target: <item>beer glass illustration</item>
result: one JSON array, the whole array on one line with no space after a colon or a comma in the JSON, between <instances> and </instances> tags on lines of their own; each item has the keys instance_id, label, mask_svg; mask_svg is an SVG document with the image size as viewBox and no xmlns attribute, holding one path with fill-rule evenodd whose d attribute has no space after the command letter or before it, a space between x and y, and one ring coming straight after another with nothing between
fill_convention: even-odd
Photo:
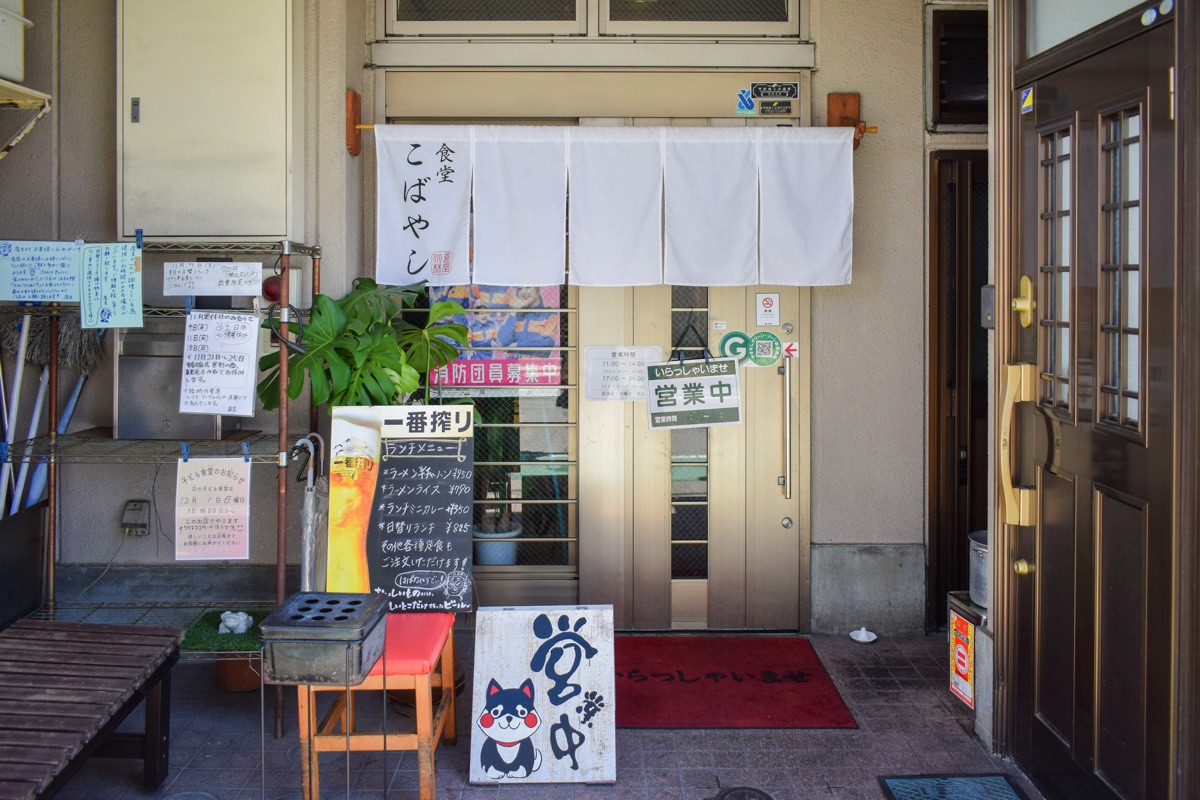
<instances>
[{"instance_id":1,"label":"beer glass illustration","mask_svg":"<svg viewBox=\"0 0 1200 800\"><path fill-rule=\"evenodd\" d=\"M334 407L331 416L331 455L329 501L328 562L326 590L331 592L370 593L369 559L373 555L366 552L367 533L379 470L382 420L371 409L359 407Z\"/></svg>"}]
</instances>

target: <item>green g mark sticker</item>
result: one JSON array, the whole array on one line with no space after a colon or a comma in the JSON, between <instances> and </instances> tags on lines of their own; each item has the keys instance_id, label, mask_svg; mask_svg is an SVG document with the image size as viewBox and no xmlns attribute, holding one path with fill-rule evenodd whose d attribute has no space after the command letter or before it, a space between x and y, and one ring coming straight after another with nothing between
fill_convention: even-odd
<instances>
[{"instance_id":1,"label":"green g mark sticker","mask_svg":"<svg viewBox=\"0 0 1200 800\"><path fill-rule=\"evenodd\" d=\"M734 330L726 333L721 339L719 345L720 356L738 359L738 364L750 364L754 366L769 366L778 361L782 354L782 344L777 335L767 331L760 332L751 336L744 332Z\"/></svg>"}]
</instances>

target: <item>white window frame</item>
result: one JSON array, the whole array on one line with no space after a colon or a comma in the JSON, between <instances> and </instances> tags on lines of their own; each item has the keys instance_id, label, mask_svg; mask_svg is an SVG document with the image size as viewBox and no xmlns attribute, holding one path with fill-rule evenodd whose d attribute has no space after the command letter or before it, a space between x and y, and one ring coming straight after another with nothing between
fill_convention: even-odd
<instances>
[{"instance_id":1,"label":"white window frame","mask_svg":"<svg viewBox=\"0 0 1200 800\"><path fill-rule=\"evenodd\" d=\"M573 36L630 36L729 37L803 37L805 30L801 23L801 0L787 0L787 20L780 22L765 23L753 22L618 22L610 20L611 0L576 0L575 20L547 21L465 21L443 22L401 22L396 19L397 0L385 0L378 4L381 29L385 37L424 36Z\"/></svg>"}]
</instances>

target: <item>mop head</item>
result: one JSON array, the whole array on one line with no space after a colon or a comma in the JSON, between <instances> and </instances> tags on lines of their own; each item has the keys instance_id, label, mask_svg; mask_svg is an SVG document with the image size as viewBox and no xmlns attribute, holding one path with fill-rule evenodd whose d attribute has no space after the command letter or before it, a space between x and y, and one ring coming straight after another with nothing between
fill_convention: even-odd
<instances>
[{"instance_id":1,"label":"mop head","mask_svg":"<svg viewBox=\"0 0 1200 800\"><path fill-rule=\"evenodd\" d=\"M61 316L59 324L58 359L60 368L76 368L87 373L102 360L104 353L101 338L102 329L82 329L76 316ZM50 317L45 316L30 316L29 321L29 332L25 355L26 363L41 367L49 362ZM24 317L19 316L0 330L0 348L7 354L15 356L18 351Z\"/></svg>"}]
</instances>

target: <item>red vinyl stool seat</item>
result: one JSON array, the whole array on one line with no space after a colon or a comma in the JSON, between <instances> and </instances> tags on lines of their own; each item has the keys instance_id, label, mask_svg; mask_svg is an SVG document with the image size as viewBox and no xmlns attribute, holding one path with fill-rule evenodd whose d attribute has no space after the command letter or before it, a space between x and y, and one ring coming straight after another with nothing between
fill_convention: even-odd
<instances>
[{"instance_id":1,"label":"red vinyl stool seat","mask_svg":"<svg viewBox=\"0 0 1200 800\"><path fill-rule=\"evenodd\" d=\"M427 613L390 613L386 618L384 651L361 684L351 687L320 684L299 685L298 690L299 732L301 748L303 799L318 800L320 794L312 789L319 786L318 756L324 752L367 751L417 751L420 800L435 800L434 754L441 740L453 745L456 741L453 640L453 614L442 612ZM358 730L354 706L355 695L362 691L413 690L417 731L408 733ZM332 706L318 722L316 696L321 692L338 692ZM434 688L441 690L435 704Z\"/></svg>"}]
</instances>

